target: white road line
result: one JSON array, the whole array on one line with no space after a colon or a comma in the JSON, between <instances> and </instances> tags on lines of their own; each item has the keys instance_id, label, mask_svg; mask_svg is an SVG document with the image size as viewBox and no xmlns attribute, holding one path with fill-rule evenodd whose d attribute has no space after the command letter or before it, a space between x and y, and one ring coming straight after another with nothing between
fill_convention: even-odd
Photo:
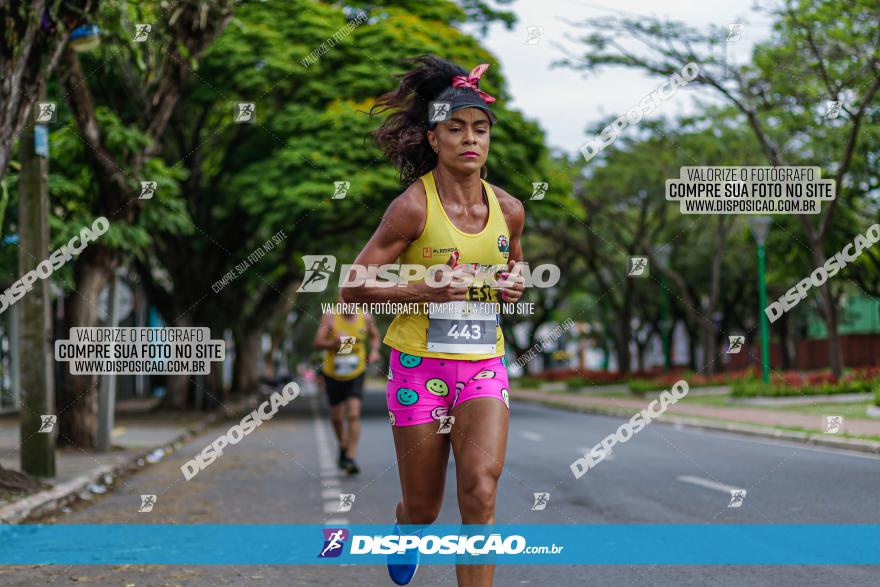
<instances>
[{"instance_id":1,"label":"white road line","mask_svg":"<svg viewBox=\"0 0 880 587\"><path fill-rule=\"evenodd\" d=\"M594 447L580 447L576 450L580 451L580 456L584 456L590 454ZM608 461L615 460L615 456L614 451L606 453L604 460Z\"/></svg>"},{"instance_id":2,"label":"white road line","mask_svg":"<svg viewBox=\"0 0 880 587\"><path fill-rule=\"evenodd\" d=\"M530 431L521 431L519 435L527 440L538 442L543 441L543 436L538 433Z\"/></svg>"},{"instance_id":3,"label":"white road line","mask_svg":"<svg viewBox=\"0 0 880 587\"><path fill-rule=\"evenodd\" d=\"M337 488L325 488L322 492L322 498L326 500L327 499L332 499L334 498L338 500L340 499L339 497L340 493Z\"/></svg>"},{"instance_id":4,"label":"white road line","mask_svg":"<svg viewBox=\"0 0 880 587\"><path fill-rule=\"evenodd\" d=\"M858 452L854 450L845 448L827 448L814 446L795 440L790 440L758 439L744 436L733 432L721 430L709 430L686 426L678 432L685 434L720 437L743 442L775 446L785 448L796 448L799 450L805 450L829 454L874 460L880 460L880 455L874 455Z\"/></svg>"},{"instance_id":5,"label":"white road line","mask_svg":"<svg viewBox=\"0 0 880 587\"><path fill-rule=\"evenodd\" d=\"M312 398L312 404L313 428L315 436L322 488L323 512L328 515L338 513L340 505L340 493L339 482L340 472L337 468L334 457L329 447L327 426L325 422L321 419L316 398ZM347 518L330 518L324 524L346 525L349 523Z\"/></svg>"},{"instance_id":6,"label":"white road line","mask_svg":"<svg viewBox=\"0 0 880 587\"><path fill-rule=\"evenodd\" d=\"M688 483L723 492L729 494L733 491L742 491L744 489L727 485L707 479L693 476L678 476L677 480L681 482Z\"/></svg>"}]
</instances>

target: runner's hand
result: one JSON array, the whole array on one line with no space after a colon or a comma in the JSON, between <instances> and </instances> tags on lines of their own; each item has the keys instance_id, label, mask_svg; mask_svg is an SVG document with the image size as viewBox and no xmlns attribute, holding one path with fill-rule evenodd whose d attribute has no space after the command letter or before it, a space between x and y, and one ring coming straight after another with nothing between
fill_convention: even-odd
<instances>
[{"instance_id":1,"label":"runner's hand","mask_svg":"<svg viewBox=\"0 0 880 587\"><path fill-rule=\"evenodd\" d=\"M522 272L522 264L511 260L508 264L508 271L500 273L501 280L496 282L496 287L501 293L502 302L513 303L521 299L524 290L525 282Z\"/></svg>"},{"instance_id":2,"label":"runner's hand","mask_svg":"<svg viewBox=\"0 0 880 587\"><path fill-rule=\"evenodd\" d=\"M369 353L368 363L376 363L381 361L381 355L378 351L374 350Z\"/></svg>"},{"instance_id":3,"label":"runner's hand","mask_svg":"<svg viewBox=\"0 0 880 587\"><path fill-rule=\"evenodd\" d=\"M440 286L423 282L417 286L424 295L425 301L430 302L441 303L455 301L467 301L467 296L468 288L473 282L476 275L476 270L472 267L460 267L458 261L460 253L456 251L451 254L447 264L453 271L452 279L447 284Z\"/></svg>"}]
</instances>

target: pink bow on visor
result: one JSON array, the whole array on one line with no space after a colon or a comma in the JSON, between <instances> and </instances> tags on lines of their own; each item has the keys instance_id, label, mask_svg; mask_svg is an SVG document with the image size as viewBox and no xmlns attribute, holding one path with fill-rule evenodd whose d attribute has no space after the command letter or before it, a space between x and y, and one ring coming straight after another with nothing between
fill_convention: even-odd
<instances>
[{"instance_id":1,"label":"pink bow on visor","mask_svg":"<svg viewBox=\"0 0 880 587\"><path fill-rule=\"evenodd\" d=\"M496 99L478 88L478 84L482 75L488 68L490 64L483 64L479 65L472 69L469 76L454 76L452 82L452 87L461 88L468 88L474 90L482 99L487 104L493 103Z\"/></svg>"}]
</instances>

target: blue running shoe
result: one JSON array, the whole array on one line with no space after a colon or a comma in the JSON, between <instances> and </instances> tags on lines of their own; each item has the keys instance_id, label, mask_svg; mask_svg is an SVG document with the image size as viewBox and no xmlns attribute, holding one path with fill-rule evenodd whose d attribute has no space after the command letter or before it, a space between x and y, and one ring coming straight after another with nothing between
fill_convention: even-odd
<instances>
[{"instance_id":1,"label":"blue running shoe","mask_svg":"<svg viewBox=\"0 0 880 587\"><path fill-rule=\"evenodd\" d=\"M418 568L420 556L418 548L413 549L408 549L404 554L391 554L387 555L387 564L390 577L393 582L398 585L408 585L415 575ZM395 521L394 530L394 534L401 536L399 524ZM420 536L424 530L420 529L413 534Z\"/></svg>"}]
</instances>

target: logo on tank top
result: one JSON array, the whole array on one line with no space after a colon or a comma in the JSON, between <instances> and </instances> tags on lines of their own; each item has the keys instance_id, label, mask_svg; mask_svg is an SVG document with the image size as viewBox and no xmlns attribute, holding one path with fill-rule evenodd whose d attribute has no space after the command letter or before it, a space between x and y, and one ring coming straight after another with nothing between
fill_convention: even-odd
<instances>
[{"instance_id":1,"label":"logo on tank top","mask_svg":"<svg viewBox=\"0 0 880 587\"><path fill-rule=\"evenodd\" d=\"M453 252L458 251L458 247L435 248L427 247L423 247L423 257L429 258L435 255L451 254Z\"/></svg>"},{"instance_id":2,"label":"logo on tank top","mask_svg":"<svg viewBox=\"0 0 880 587\"><path fill-rule=\"evenodd\" d=\"M507 258L509 254L509 242L507 236L502 234L498 238L498 250L502 253L505 258Z\"/></svg>"}]
</instances>

